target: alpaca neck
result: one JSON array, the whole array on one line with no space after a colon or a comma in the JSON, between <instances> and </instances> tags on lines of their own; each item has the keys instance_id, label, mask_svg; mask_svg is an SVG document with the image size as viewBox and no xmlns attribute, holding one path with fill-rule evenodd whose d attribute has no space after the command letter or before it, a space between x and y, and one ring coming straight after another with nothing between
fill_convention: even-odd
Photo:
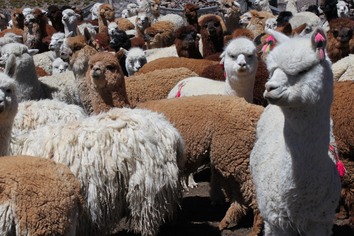
<instances>
[{"instance_id":1,"label":"alpaca neck","mask_svg":"<svg viewBox=\"0 0 354 236\"><path fill-rule=\"evenodd\" d=\"M243 76L238 75L232 75L227 77L225 83L225 93L228 95L233 95L239 97L243 97L247 102L252 103L253 103L253 92L255 80L255 73Z\"/></svg>"},{"instance_id":2,"label":"alpaca neck","mask_svg":"<svg viewBox=\"0 0 354 236\"><path fill-rule=\"evenodd\" d=\"M12 131L13 121L14 120L8 121L5 120L0 122L0 131L1 129L0 136L0 144L1 142L0 149L0 156L5 156L10 154L10 143Z\"/></svg>"},{"instance_id":3,"label":"alpaca neck","mask_svg":"<svg viewBox=\"0 0 354 236\"><path fill-rule=\"evenodd\" d=\"M73 36L77 36L77 24L78 23L74 22L73 23L69 25L65 24L64 25L64 31L65 35L68 35L71 31L72 33L71 37Z\"/></svg>"}]
</instances>

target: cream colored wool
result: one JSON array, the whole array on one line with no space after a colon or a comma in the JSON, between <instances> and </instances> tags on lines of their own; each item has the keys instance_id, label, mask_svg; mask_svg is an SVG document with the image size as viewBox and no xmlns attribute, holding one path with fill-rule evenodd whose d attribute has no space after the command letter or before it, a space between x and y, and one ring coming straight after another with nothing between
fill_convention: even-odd
<instances>
[{"instance_id":1,"label":"cream colored wool","mask_svg":"<svg viewBox=\"0 0 354 236\"><path fill-rule=\"evenodd\" d=\"M43 156L68 166L80 182L89 219L93 223L89 226L98 234L108 234L118 227L118 223L125 216L128 223L128 229L145 236L150 235L156 235L160 225L172 218L176 211L181 196L179 175L184 163L184 147L182 139L176 129L161 115L146 110L122 108L123 109L113 108L107 112L71 123L48 125L30 132L26 135L14 137L13 144L18 146L17 150L21 149L18 153Z\"/></svg>"}]
</instances>

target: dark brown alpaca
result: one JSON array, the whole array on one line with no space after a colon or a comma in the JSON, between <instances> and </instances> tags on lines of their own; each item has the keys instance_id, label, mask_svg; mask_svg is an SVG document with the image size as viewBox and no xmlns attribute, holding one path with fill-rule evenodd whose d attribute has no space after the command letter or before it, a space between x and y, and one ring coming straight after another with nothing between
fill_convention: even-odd
<instances>
[{"instance_id":1,"label":"dark brown alpaca","mask_svg":"<svg viewBox=\"0 0 354 236\"><path fill-rule=\"evenodd\" d=\"M181 57L200 59L202 58L202 56L199 50L199 37L197 34L197 30L191 25L186 25L188 26L183 26L177 29L175 33L176 38L175 40L175 44L178 56Z\"/></svg>"},{"instance_id":2,"label":"dark brown alpaca","mask_svg":"<svg viewBox=\"0 0 354 236\"><path fill-rule=\"evenodd\" d=\"M198 23L198 14L199 6L196 5L192 3L186 3L184 6L184 15L189 25L190 25L194 26L198 33L199 31L200 33L200 27Z\"/></svg>"}]
</instances>

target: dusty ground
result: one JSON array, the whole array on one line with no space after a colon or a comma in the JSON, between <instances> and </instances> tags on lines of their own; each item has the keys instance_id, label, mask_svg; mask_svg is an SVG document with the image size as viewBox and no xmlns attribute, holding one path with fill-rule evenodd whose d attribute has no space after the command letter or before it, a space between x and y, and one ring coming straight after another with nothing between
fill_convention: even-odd
<instances>
[{"instance_id":1,"label":"dusty ground","mask_svg":"<svg viewBox=\"0 0 354 236\"><path fill-rule=\"evenodd\" d=\"M209 197L209 177L207 171L196 176L196 180L199 184L197 188L193 189L185 193L182 203L181 210L178 215L176 222L173 224L167 224L161 227L160 232L157 236L244 236L248 235L251 230L253 220L252 215L247 216L241 221L239 225L233 228L227 229L221 232L218 229L218 224L223 217L228 207L227 203L221 206L212 206ZM345 220L337 220L334 227L334 232L333 236L354 236L354 227L350 227L347 225ZM137 235L123 231L113 236L137 236Z\"/></svg>"}]
</instances>

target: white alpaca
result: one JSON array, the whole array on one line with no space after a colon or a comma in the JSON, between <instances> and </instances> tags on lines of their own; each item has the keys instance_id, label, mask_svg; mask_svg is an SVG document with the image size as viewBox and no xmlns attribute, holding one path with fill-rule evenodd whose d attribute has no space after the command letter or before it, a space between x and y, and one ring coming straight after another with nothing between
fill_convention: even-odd
<instances>
[{"instance_id":1,"label":"white alpaca","mask_svg":"<svg viewBox=\"0 0 354 236\"><path fill-rule=\"evenodd\" d=\"M118 32L119 28L117 23L115 22L110 22L108 25L108 34L111 38L113 36L111 35L118 34Z\"/></svg>"},{"instance_id":2,"label":"white alpaca","mask_svg":"<svg viewBox=\"0 0 354 236\"><path fill-rule=\"evenodd\" d=\"M0 149L0 156L4 156L10 154L10 149L9 151L10 145L11 135L14 119L17 113L18 108L18 104L16 90L16 82L7 75L1 72L0 73L0 102L1 100L0 107L0 144L1 142Z\"/></svg>"},{"instance_id":3,"label":"white alpaca","mask_svg":"<svg viewBox=\"0 0 354 236\"><path fill-rule=\"evenodd\" d=\"M289 11L294 15L299 12L297 6L297 1L299 0L287 0L286 2L286 6L285 11Z\"/></svg>"},{"instance_id":4,"label":"white alpaca","mask_svg":"<svg viewBox=\"0 0 354 236\"><path fill-rule=\"evenodd\" d=\"M145 51L143 49L136 47L129 49L129 51L125 50L126 59L125 61L125 65L128 75L129 76L130 76L137 72L141 67L147 63L147 60Z\"/></svg>"},{"instance_id":5,"label":"white alpaca","mask_svg":"<svg viewBox=\"0 0 354 236\"><path fill-rule=\"evenodd\" d=\"M17 81L18 85L18 100L20 101L33 99L36 100L44 98L44 92L35 70L34 60L33 59L32 54L39 51L35 49L28 49L28 47L23 44L17 43L10 43L5 45L1 49L1 53L0 64L5 65L5 73L9 75L12 78Z\"/></svg>"},{"instance_id":6,"label":"white alpaca","mask_svg":"<svg viewBox=\"0 0 354 236\"><path fill-rule=\"evenodd\" d=\"M52 63L52 75L63 73L67 71L69 67L69 63L64 61L64 60L59 57L57 59L56 57Z\"/></svg>"},{"instance_id":7,"label":"white alpaca","mask_svg":"<svg viewBox=\"0 0 354 236\"><path fill-rule=\"evenodd\" d=\"M255 76L258 64L256 47L252 41L243 37L231 40L221 55L221 62L224 66L226 78L225 82L223 81L216 81L211 79L200 77L192 77L182 80L172 89L168 95L168 98L199 95L210 94L216 94L233 95L245 98L246 101L252 103L253 99L253 91L255 80Z\"/></svg>"},{"instance_id":8,"label":"white alpaca","mask_svg":"<svg viewBox=\"0 0 354 236\"><path fill-rule=\"evenodd\" d=\"M65 38L65 34L62 32L57 32L52 35L51 40L49 46L49 50L54 51L55 55L55 59L56 58L60 57L60 46L62 45Z\"/></svg>"},{"instance_id":9,"label":"white alpaca","mask_svg":"<svg viewBox=\"0 0 354 236\"><path fill-rule=\"evenodd\" d=\"M348 3L342 0L340 0L336 5L337 9L337 13L338 17L348 17L350 15L349 12Z\"/></svg>"},{"instance_id":10,"label":"white alpaca","mask_svg":"<svg viewBox=\"0 0 354 236\"><path fill-rule=\"evenodd\" d=\"M121 219L126 216L128 229L143 236L156 235L160 225L167 220L171 219L176 212L181 193L180 178L180 170L184 164L184 143L179 133L166 119L163 115L142 109L112 108L108 112L72 122L47 125L22 135L14 136L12 143L16 152L30 154L40 154L57 162L67 165L80 182L85 204L85 215L89 217L91 223L92 231L97 230L95 235L101 235L109 233L116 229Z\"/></svg>"},{"instance_id":11,"label":"white alpaca","mask_svg":"<svg viewBox=\"0 0 354 236\"><path fill-rule=\"evenodd\" d=\"M265 31L269 29L276 29L277 25L277 23L276 18L268 18L265 23Z\"/></svg>"},{"instance_id":12,"label":"white alpaca","mask_svg":"<svg viewBox=\"0 0 354 236\"><path fill-rule=\"evenodd\" d=\"M65 35L69 35L71 32L71 36L75 36L78 35L78 20L80 16L80 15L75 12L74 10L70 9L65 9L62 13L62 22L64 25L64 31Z\"/></svg>"},{"instance_id":13,"label":"white alpaca","mask_svg":"<svg viewBox=\"0 0 354 236\"><path fill-rule=\"evenodd\" d=\"M100 6L104 3L100 3L98 2L96 3L92 6L90 10L91 14L91 19L93 20L97 20L98 18L98 14Z\"/></svg>"},{"instance_id":14,"label":"white alpaca","mask_svg":"<svg viewBox=\"0 0 354 236\"><path fill-rule=\"evenodd\" d=\"M270 5L269 0L256 0L253 2L253 6L254 6L256 10L261 11L263 11L272 12L270 8Z\"/></svg>"},{"instance_id":15,"label":"white alpaca","mask_svg":"<svg viewBox=\"0 0 354 236\"><path fill-rule=\"evenodd\" d=\"M333 78L330 61L325 54L326 43L326 36L322 29L316 29L310 38L298 38L287 39L286 36L278 37L281 33L271 30L267 31L274 36L279 43L270 53L267 58L267 67L270 73L270 78L266 84L264 95L270 104L265 109L257 125L257 139L250 157L250 164L257 197L258 206L265 223L265 235L303 235L320 236L331 235L335 211L339 201L341 187L339 175L335 165L328 155L328 148L330 140L330 110L333 97Z\"/></svg>"}]
</instances>

